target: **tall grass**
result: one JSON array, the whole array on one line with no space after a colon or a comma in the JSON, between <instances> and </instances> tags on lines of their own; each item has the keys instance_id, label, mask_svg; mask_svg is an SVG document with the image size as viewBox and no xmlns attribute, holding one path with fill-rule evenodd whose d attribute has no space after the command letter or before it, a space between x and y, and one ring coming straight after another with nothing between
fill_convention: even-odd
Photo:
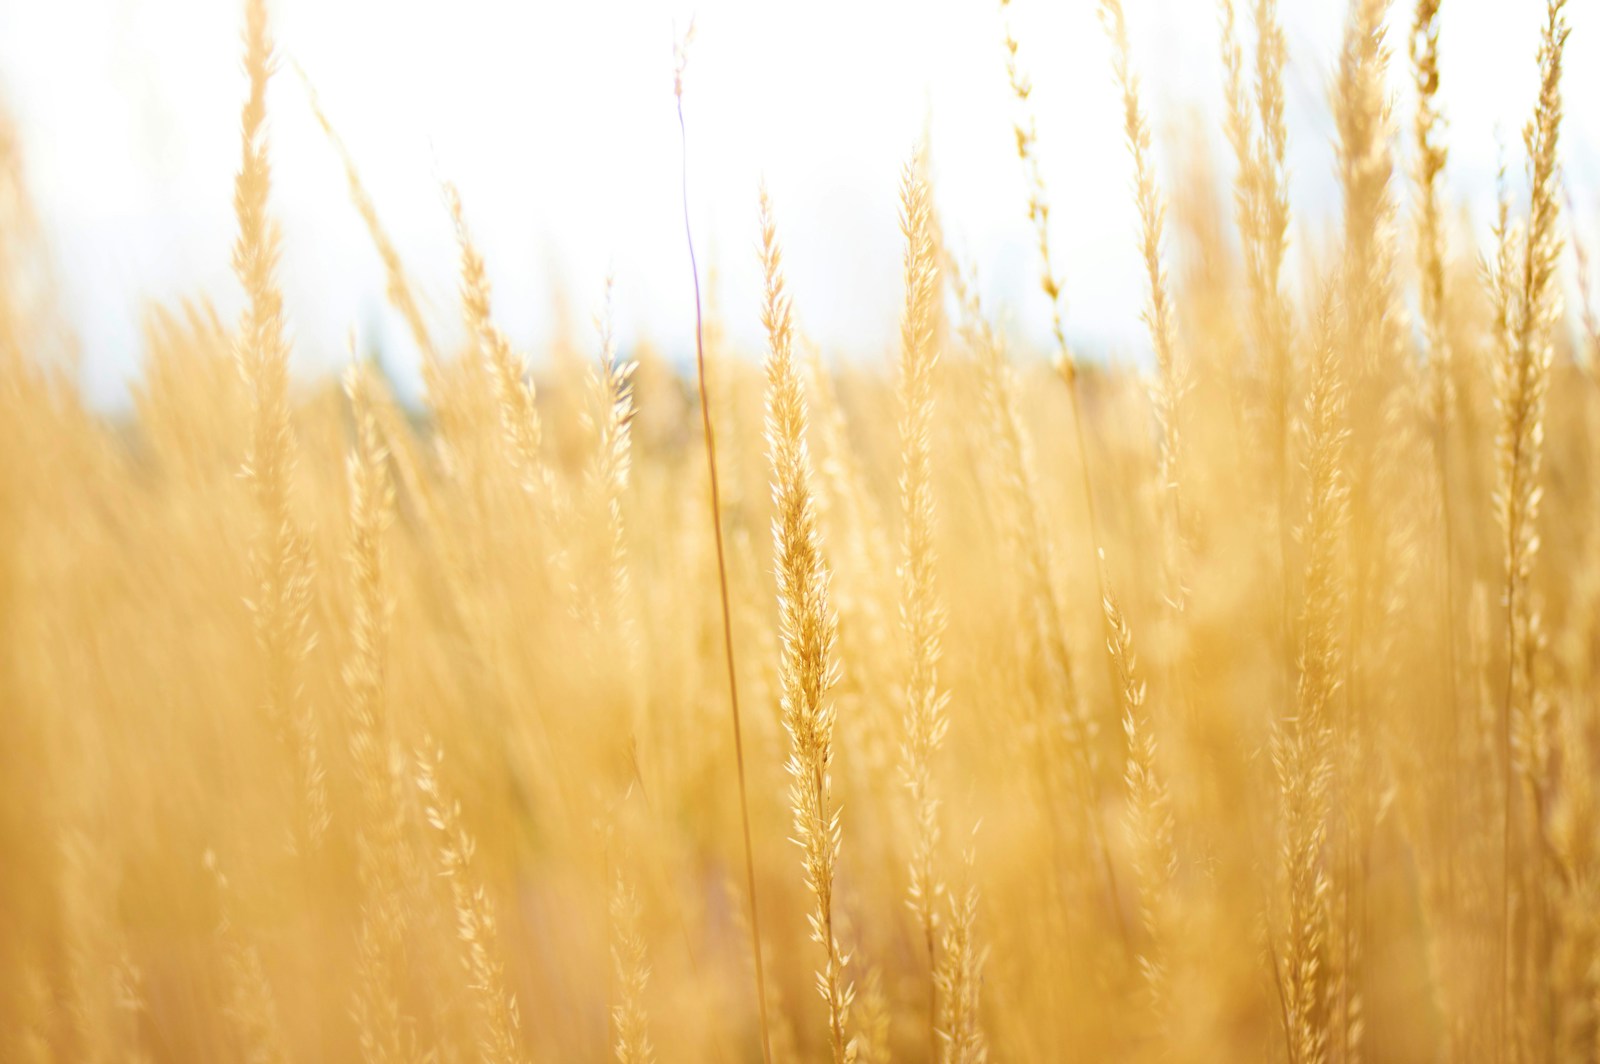
<instances>
[{"instance_id":1,"label":"tall grass","mask_svg":"<svg viewBox=\"0 0 1600 1064\"><path fill-rule=\"evenodd\" d=\"M495 317L491 273L453 184L439 209L457 233L459 321L437 321L331 119L310 95L398 316L422 354L426 404L408 411L365 357L336 382L295 378L273 212L267 89L279 62L264 0L246 3L234 269L245 310L229 324L201 297L148 313L145 365L127 416L94 412L56 360L64 323L38 282L42 254L14 135L0 120L0 789L0 1060L938 1061L1581 1061L1600 1055L1600 715L1600 404L1592 311L1578 330L1563 311L1568 243L1587 287L1587 256L1563 197L1565 3L1546 4L1520 183L1505 178L1496 218L1466 221L1452 190L1439 62L1466 7L1351 0L1329 99L1343 225L1308 237L1289 201L1286 94L1295 63L1274 0L1218 3L1223 160L1157 150L1149 71L1121 0L1100 0L1125 144L1132 202L1150 368L1105 363L1080 346L1056 246L1086 209L1037 150L1058 116L1037 114L1023 60L1045 61L1047 43L1019 41L1005 0L994 83L1011 89L1038 283L1052 326L1046 351L1019 344L954 246L926 143L900 174L903 288L896 353L881 364L836 359L806 343L765 190L753 225L765 300L726 311L764 322L765 350L735 351L687 238L695 301L668 345L697 353L692 381L650 346L618 347L608 280L591 356L521 351ZM685 203L693 177L683 43L675 72ZM1405 27L1406 100L1391 97L1392 26Z\"/></svg>"}]
</instances>

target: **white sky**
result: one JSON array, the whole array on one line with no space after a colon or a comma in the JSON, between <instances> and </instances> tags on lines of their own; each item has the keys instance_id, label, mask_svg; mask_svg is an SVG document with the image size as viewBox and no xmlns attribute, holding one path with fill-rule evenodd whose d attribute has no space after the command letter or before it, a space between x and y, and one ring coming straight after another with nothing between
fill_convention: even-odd
<instances>
[{"instance_id":1,"label":"white sky","mask_svg":"<svg viewBox=\"0 0 1600 1064\"><path fill-rule=\"evenodd\" d=\"M987 292L1025 331L1043 336L1045 313L1013 144L997 7L986 0L702 0L694 5L642 0L275 0L279 48L307 69L429 303L440 336L457 336L453 243L437 181L456 181L496 283L497 315L519 345L535 352L552 330L560 291L585 334L608 268L615 272L617 324L624 342L645 335L675 355L692 343L692 308L679 211L677 130L671 92L671 30L697 18L688 82L692 204L702 265L716 264L723 315L736 340L759 343L754 200L763 173L774 196L797 312L806 331L834 351L875 358L894 341L900 293L896 192L900 168L931 113L937 198L951 242L978 262ZM238 160L240 5L222 0L6 0L0 4L0 91L19 120L32 188L52 241L67 306L83 343L85 382L95 399L114 402L138 364L138 317L146 303L207 294L230 316L241 302L229 270L232 175ZM1015 0L1015 25L1031 75L1071 332L1084 344L1141 355L1141 287L1130 182L1107 46L1090 0ZM342 361L348 327L385 342L406 376L416 354L383 300L382 271L296 78L286 68L271 92L275 209L285 231L284 280L299 366L308 371ZM1452 187L1485 219L1501 138L1516 168L1519 130L1533 103L1542 0L1445 0L1442 45ZM1197 120L1213 128L1222 103L1214 5L1206 0L1125 0L1135 52L1159 141ZM1338 210L1327 94L1345 10L1344 0L1288 0L1291 169L1297 224L1324 227ZM1567 70L1566 163L1578 203L1594 205L1600 166L1600 21L1576 3ZM1390 38L1400 119L1409 111L1403 4Z\"/></svg>"}]
</instances>

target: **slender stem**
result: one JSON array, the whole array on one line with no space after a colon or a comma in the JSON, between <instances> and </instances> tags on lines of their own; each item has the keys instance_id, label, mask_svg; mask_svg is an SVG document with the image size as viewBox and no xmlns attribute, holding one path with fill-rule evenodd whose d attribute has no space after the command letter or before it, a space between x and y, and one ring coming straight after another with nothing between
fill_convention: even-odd
<instances>
[{"instance_id":1,"label":"slender stem","mask_svg":"<svg viewBox=\"0 0 1600 1064\"><path fill-rule=\"evenodd\" d=\"M751 920L751 934L763 1059L768 1064L772 1063L755 876L733 640L730 600L722 525L715 442L707 384L700 288L690 220L687 190L687 144L681 92L676 99L680 131L682 206L695 295L696 355L699 393L710 485L711 507L718 569L720 600L738 779L746 874Z\"/></svg>"}]
</instances>

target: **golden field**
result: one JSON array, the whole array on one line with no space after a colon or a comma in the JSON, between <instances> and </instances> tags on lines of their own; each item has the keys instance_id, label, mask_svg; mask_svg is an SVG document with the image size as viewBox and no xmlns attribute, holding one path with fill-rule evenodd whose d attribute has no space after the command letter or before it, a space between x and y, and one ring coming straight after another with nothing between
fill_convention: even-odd
<instances>
[{"instance_id":1,"label":"golden field","mask_svg":"<svg viewBox=\"0 0 1600 1064\"><path fill-rule=\"evenodd\" d=\"M371 363L354 358L343 382L293 377L273 209L267 84L284 88L265 0L247 0L233 265L246 309L226 322L204 300L151 310L130 414L92 410L58 350L70 328L42 292L41 243L14 137L0 138L0 1061L1161 1061L1588 1061L1600 1047L1600 339L1580 237L1568 227L1561 163L1564 2L1548 3L1529 118L1495 218L1474 229L1454 206L1438 91L1439 0L1390 16L1385 0L1353 0L1331 95L1343 213L1339 231L1304 241L1287 194L1283 34L1274 0L1220 4L1229 157L1184 156L1181 180L1161 181L1120 0L1098 0L1122 98L1152 365L1083 360L1071 345L1071 282L1052 265L1050 208L1073 204L1070 179L1047 187L1036 150L1052 125L1030 100L1030 46L996 24L1038 249L1030 265L1055 323L1045 350L1015 350L970 267L948 251L928 152L908 156L900 192L905 274L899 349L880 365L826 358L806 342L784 282L782 205L751 189L767 348L736 351L696 281L695 373L646 346L620 351L609 322L526 354L501 329L468 195L444 189L459 245L459 326L430 322L354 160L324 117L398 316L422 352L426 407L406 409ZM678 43L678 114L693 124L696 86L690 41ZM1396 65L1415 96L1402 129L1385 88Z\"/></svg>"}]
</instances>

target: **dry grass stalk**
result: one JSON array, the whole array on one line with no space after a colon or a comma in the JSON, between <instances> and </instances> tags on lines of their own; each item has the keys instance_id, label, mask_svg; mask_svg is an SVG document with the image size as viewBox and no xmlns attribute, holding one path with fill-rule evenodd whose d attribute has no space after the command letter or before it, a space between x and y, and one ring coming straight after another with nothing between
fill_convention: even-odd
<instances>
[{"instance_id":1,"label":"dry grass stalk","mask_svg":"<svg viewBox=\"0 0 1600 1064\"><path fill-rule=\"evenodd\" d=\"M317 849L328 825L328 801L319 743L317 718L304 690L302 674L315 637L311 629L313 559L310 544L292 512L291 493L296 461L296 445L290 409L289 349L284 334L282 295L276 276L280 241L278 227L268 213L270 166L265 126L267 83L275 68L274 45L263 0L250 0L246 7L245 64L250 90L242 111L242 163L235 182L234 206L239 228L232 263L248 301L239 326L237 357L252 400L253 430L244 471L254 490L261 524L252 558L258 587L251 602L267 664L267 714L295 758L301 814L295 836L304 847Z\"/></svg>"},{"instance_id":2,"label":"dry grass stalk","mask_svg":"<svg viewBox=\"0 0 1600 1064\"><path fill-rule=\"evenodd\" d=\"M1139 966L1147 986L1158 1032L1169 1034L1170 1003L1167 952L1175 934L1174 915L1178 904L1174 896L1178 866L1171 796L1162 769L1157 763L1157 745L1147 705L1147 686L1140 669L1130 626L1113 598L1108 596L1103 603L1108 650L1117 668L1124 731L1128 749L1125 774L1128 796L1128 822L1140 916L1148 942L1139 955Z\"/></svg>"},{"instance_id":3,"label":"dry grass stalk","mask_svg":"<svg viewBox=\"0 0 1600 1064\"><path fill-rule=\"evenodd\" d=\"M1251 9L1257 39L1253 55L1254 93L1247 79L1244 55L1239 39L1234 0L1219 0L1221 51L1225 73L1226 133L1237 165L1233 185L1234 216L1239 234L1248 310L1248 333L1255 352L1255 372L1264 380L1265 410L1256 409L1256 422L1264 424L1274 495L1267 507L1275 535L1266 542L1274 543L1281 604L1273 627L1284 669L1281 696L1286 702L1292 690L1293 621L1292 538L1291 397L1294 320L1282 279L1290 218L1286 162L1288 138L1284 107L1284 70L1288 55L1275 0L1256 0Z\"/></svg>"},{"instance_id":4,"label":"dry grass stalk","mask_svg":"<svg viewBox=\"0 0 1600 1064\"><path fill-rule=\"evenodd\" d=\"M591 614L617 627L617 633L630 658L638 651L638 621L631 608L632 596L624 505L632 465L633 379L638 367L637 361L620 357L613 331L611 313L613 282L608 276L605 291L605 309L596 322L600 345L599 361L586 368L586 382L593 410L584 415L593 434L593 450L585 476L587 497L596 513L593 524L599 531L599 559L595 571L608 577Z\"/></svg>"},{"instance_id":5,"label":"dry grass stalk","mask_svg":"<svg viewBox=\"0 0 1600 1064\"><path fill-rule=\"evenodd\" d=\"M378 215L375 204L362 181L353 156L325 113L316 92L304 70L296 66L316 120L338 155L345 174L352 205L356 208L382 261L386 282L385 294L391 305L401 314L423 359L423 373L429 377L436 371L440 357L421 312L413 286L398 251Z\"/></svg>"},{"instance_id":6,"label":"dry grass stalk","mask_svg":"<svg viewBox=\"0 0 1600 1064\"><path fill-rule=\"evenodd\" d=\"M1390 183L1392 164L1388 144L1391 122L1385 77L1389 57L1383 31L1389 0L1351 0L1335 89L1334 106L1339 132L1339 171L1345 206L1345 257L1349 272L1346 313L1357 325L1370 326L1388 310L1371 302L1386 296L1388 244L1393 211ZM1366 352L1367 371L1383 351Z\"/></svg>"},{"instance_id":7,"label":"dry grass stalk","mask_svg":"<svg viewBox=\"0 0 1600 1064\"><path fill-rule=\"evenodd\" d=\"M727 672L739 795L754 976L756 983L759 1028L764 1062L773 1064L771 1026L769 1022L752 841L730 599L719 475L707 376L699 274L689 216L687 134L683 108L684 80L688 51L695 33L692 20L683 38L675 43L674 85L682 158L681 183L685 234L695 295L696 353L697 380L710 495L711 521L715 545L723 636L724 659Z\"/></svg>"},{"instance_id":8,"label":"dry grass stalk","mask_svg":"<svg viewBox=\"0 0 1600 1064\"><path fill-rule=\"evenodd\" d=\"M905 734L901 764L910 795L913 829L908 900L922 930L930 971L929 1032L938 1018L937 992L930 978L939 965L936 950L936 907L945 887L936 861L940 838L939 807L932 762L947 733L949 692L941 690L937 673L946 614L937 586L931 425L934 407L934 374L939 360L931 329L937 287L928 185L918 175L914 161L903 169L901 188L901 229L906 242L904 257L905 308L902 317L899 379L900 487L903 527L900 567L902 628L907 644L909 668L905 686Z\"/></svg>"},{"instance_id":9,"label":"dry grass stalk","mask_svg":"<svg viewBox=\"0 0 1600 1064\"><path fill-rule=\"evenodd\" d=\"M620 1064L653 1064L655 1051L650 1038L644 1000L650 977L647 949L641 930L641 908L636 894L619 869L613 877L610 907L612 931L611 953L615 979L619 990L617 1003L612 1007L612 1021L615 1032L614 1052Z\"/></svg>"},{"instance_id":10,"label":"dry grass stalk","mask_svg":"<svg viewBox=\"0 0 1600 1064\"><path fill-rule=\"evenodd\" d=\"M1033 227L1041 262L1041 285L1050 302L1052 331L1058 370L1070 381L1077 375L1076 360L1069 349L1063 326L1063 289L1052 261L1049 226L1050 207L1037 151L1037 125L1029 99L1033 89L1031 80L1021 67L1019 56L1020 45L1012 31L1009 19L1011 0L1000 0L1000 11L1005 22L1004 37L1008 82L1019 113L1013 128L1018 156L1023 165L1028 187L1028 218Z\"/></svg>"},{"instance_id":11,"label":"dry grass stalk","mask_svg":"<svg viewBox=\"0 0 1600 1064\"><path fill-rule=\"evenodd\" d=\"M979 893L972 881L973 851L967 853L965 883L961 890L949 894L950 910L942 938L939 969L936 976L940 990L939 1036L941 1040L939 1059L946 1064L983 1064L988 1060L989 1046L981 1021L981 995L988 950L978 944L975 925L979 906Z\"/></svg>"},{"instance_id":12,"label":"dry grass stalk","mask_svg":"<svg viewBox=\"0 0 1600 1064\"><path fill-rule=\"evenodd\" d=\"M1359 421L1350 441L1350 526L1357 563L1352 570L1348 711L1335 721L1337 817L1333 871L1336 945L1328 971L1337 996L1336 1052L1343 1058L1359 1052L1370 891L1370 857L1382 793L1376 742L1388 705L1398 619L1404 615L1413 526L1404 494L1382 482L1401 480L1417 457L1413 436L1417 391L1410 364L1401 358L1398 300L1394 270L1395 212L1390 144L1394 133L1387 78L1389 53L1384 32L1389 0L1350 0L1333 96L1344 218L1341 275L1343 350L1349 400L1379 414Z\"/></svg>"},{"instance_id":13,"label":"dry grass stalk","mask_svg":"<svg viewBox=\"0 0 1600 1064\"><path fill-rule=\"evenodd\" d=\"M1003 499L1000 522L1008 557L1021 559L1017 581L1023 600L1018 649L1026 688L1035 693L1038 717L1024 720L1025 752L1032 756L1057 877L1064 882L1070 875L1061 842L1077 828L1088 841L1090 860L1099 867L1110 899L1118 895L1096 797L1098 724L1079 692L1061 604L1056 593L1056 560L1047 539L1030 439L1024 428L1015 369L1009 364L1002 338L986 318L974 288L959 281L956 288L963 301L961 331L977 359L983 409ZM1071 804L1082 812L1082 825L1065 825L1060 818L1060 806ZM1067 757L1069 794L1061 795L1057 757Z\"/></svg>"},{"instance_id":14,"label":"dry grass stalk","mask_svg":"<svg viewBox=\"0 0 1600 1064\"><path fill-rule=\"evenodd\" d=\"M1260 370L1266 378L1269 407L1266 418L1278 486L1281 566L1287 567L1290 347L1292 340L1292 315L1282 288L1282 268L1288 244L1289 210L1286 167L1287 142L1283 85L1286 48L1275 0L1257 0L1251 11L1257 36L1254 54L1254 115L1233 0L1218 0L1227 107L1226 132L1235 157L1234 204L1241 245L1248 298L1250 331L1256 348Z\"/></svg>"},{"instance_id":15,"label":"dry grass stalk","mask_svg":"<svg viewBox=\"0 0 1600 1064\"><path fill-rule=\"evenodd\" d=\"M1143 315L1156 359L1158 380L1151 393L1160 435L1158 480L1161 502L1165 575L1168 583L1167 600L1181 614L1187 594L1184 585L1184 512L1180 495L1182 424L1182 404L1189 387L1185 365L1179 359L1175 333L1174 308L1163 258L1163 235L1167 208L1154 171L1149 127L1139 95L1139 79L1133 68L1130 44L1121 0L1100 0L1097 12L1113 44L1115 76L1122 94L1125 141L1134 163L1135 199L1140 221L1140 249L1147 282L1147 302Z\"/></svg>"},{"instance_id":16,"label":"dry grass stalk","mask_svg":"<svg viewBox=\"0 0 1600 1064\"><path fill-rule=\"evenodd\" d=\"M524 1060L519 1005L507 983L502 962L498 955L497 922L493 905L482 883L476 877L473 864L476 844L462 823L460 802L445 795L438 774L443 752L429 741L416 755L416 785L424 803L424 817L439 837L435 853L439 876L448 880L467 985L476 1007L479 1030L478 1047L480 1058L489 1064L513 1064Z\"/></svg>"},{"instance_id":17,"label":"dry grass stalk","mask_svg":"<svg viewBox=\"0 0 1600 1064\"><path fill-rule=\"evenodd\" d=\"M1344 388L1337 359L1331 308L1325 308L1319 326L1306 407L1308 439L1305 599L1295 712L1276 728L1273 757L1280 785L1282 808L1281 866L1286 887L1284 937L1279 949L1291 1060L1301 1064L1316 1064L1344 1046L1334 1030L1341 1022L1329 1007L1339 1002L1330 981L1331 922L1330 874L1326 865L1330 788L1334 781L1334 736L1345 667L1344 633L1347 628L1348 491L1345 454L1348 432Z\"/></svg>"},{"instance_id":18,"label":"dry grass stalk","mask_svg":"<svg viewBox=\"0 0 1600 1064\"><path fill-rule=\"evenodd\" d=\"M512 461L525 490L538 497L546 508L555 506L556 485L542 455L543 426L536 404L536 389L526 365L492 319L489 283L483 258L474 243L464 217L460 196L453 185L445 184L444 193L455 230L461 257L461 298L468 331L488 367L502 432Z\"/></svg>"},{"instance_id":19,"label":"dry grass stalk","mask_svg":"<svg viewBox=\"0 0 1600 1064\"><path fill-rule=\"evenodd\" d=\"M1438 525L1440 533L1438 585L1443 595L1444 711L1448 716L1446 757L1448 764L1442 806L1452 807L1459 799L1462 765L1463 706L1459 671L1456 505L1451 467L1457 403L1454 358L1448 316L1448 261L1441 200L1448 150L1444 142L1445 121L1439 107L1439 44L1441 0L1417 0L1408 47L1417 106L1413 122L1414 241L1427 364L1424 397L1438 497ZM1463 862L1457 846L1445 844L1439 856L1438 882L1444 885L1430 904L1433 919L1461 920L1465 902L1460 889L1449 889L1461 880ZM1459 981L1440 964L1438 984L1457 1053L1463 1052L1465 1012L1472 1006L1456 994ZM1433 949L1436 958L1446 936L1437 935Z\"/></svg>"},{"instance_id":20,"label":"dry grass stalk","mask_svg":"<svg viewBox=\"0 0 1600 1064\"><path fill-rule=\"evenodd\" d=\"M1037 133L1029 99L1032 90L1031 81L1021 69L1018 54L1019 46L1009 25L1010 0L1001 0L1000 6L1005 25L1006 68L1012 94L1023 117L1014 125L1017 151L1028 178L1028 215L1034 227L1041 261L1043 287L1051 302L1055 349L1053 365L1066 386L1070 400L1078 461L1081 497L1100 600L1109 595L1104 568L1098 561L1104 542L1093 483L1088 429L1077 362L1067 344L1062 323L1063 289L1052 264L1049 237L1049 208L1037 155ZM1099 817L1089 814L1092 846L1102 854L1100 863L1112 912L1125 943L1129 936L1122 911L1114 866L1109 858ZM1081 781L1085 802L1097 803L1099 784L1095 757L1089 743L1093 727L1084 724L1082 731L1084 768ZM1109 690L1117 689L1115 666L1109 656L1105 659ZM1085 707L1070 703L1069 715L1090 719Z\"/></svg>"},{"instance_id":21,"label":"dry grass stalk","mask_svg":"<svg viewBox=\"0 0 1600 1064\"><path fill-rule=\"evenodd\" d=\"M1053 365L1067 386L1072 403L1084 507L1092 545L1098 550L1102 542L1090 470L1091 457L1088 451L1083 405L1080 393L1077 361L1066 340L1063 322L1064 288L1052 262L1049 227L1050 209L1038 156L1036 123L1029 100L1033 83L1020 67L1019 45L1011 30L1009 18L1011 0L1001 0L1000 9L1006 22L1004 36L1008 80L1020 117L1014 125L1017 153L1024 167L1028 185L1028 217L1034 228L1041 266L1041 284L1051 304L1052 330L1055 343Z\"/></svg>"},{"instance_id":22,"label":"dry grass stalk","mask_svg":"<svg viewBox=\"0 0 1600 1064\"><path fill-rule=\"evenodd\" d=\"M782 720L792 742L787 768L792 780L790 797L797 843L802 849L806 885L816 900L809 918L813 938L824 950L823 966L817 974L817 987L827 1005L829 1031L835 1064L846 1060L850 1007L855 993L845 973L849 958L838 942L834 908L834 884L842 842L842 826L831 794L835 711L829 692L839 678L834 653L838 624L828 598L829 572L822 551L807 443L808 407L793 350L793 324L770 202L763 188L761 199L762 260L765 278L765 300L762 317L770 341L767 360L766 438L772 474L774 561L777 574L782 650L779 670Z\"/></svg>"},{"instance_id":23,"label":"dry grass stalk","mask_svg":"<svg viewBox=\"0 0 1600 1064\"><path fill-rule=\"evenodd\" d=\"M1519 776L1535 803L1542 788L1548 697L1536 684L1536 660L1542 640L1540 616L1532 584L1538 548L1546 402L1553 351L1552 333L1562 305L1554 282L1560 257L1558 144L1562 110L1561 80L1567 31L1564 0L1550 0L1540 47L1540 92L1533 117L1524 129L1530 187L1530 210L1524 233L1510 229L1503 200L1497 231L1499 249L1490 273L1496 311L1494 380L1497 409L1495 512L1503 536L1507 666L1501 730L1505 801L1502 864L1502 920L1505 952L1501 986L1502 1052L1515 1051L1510 1000L1519 959L1514 944L1512 867L1520 848L1534 843L1523 836L1512 779Z\"/></svg>"},{"instance_id":24,"label":"dry grass stalk","mask_svg":"<svg viewBox=\"0 0 1600 1064\"><path fill-rule=\"evenodd\" d=\"M1442 0L1417 0L1409 45L1413 81L1417 96L1417 109L1413 120L1416 247L1422 314L1429 369L1429 408L1433 419L1442 470L1444 461L1444 433L1449 423L1454 396L1448 314L1446 246L1440 198L1448 151L1443 141L1445 123L1439 105L1439 12ZM1448 487L1448 478L1441 473L1442 483Z\"/></svg>"},{"instance_id":25,"label":"dry grass stalk","mask_svg":"<svg viewBox=\"0 0 1600 1064\"><path fill-rule=\"evenodd\" d=\"M380 435L371 392L374 386L363 366L354 363L344 376L355 422L356 444L346 463L351 499L351 564L354 587L352 650L342 671L350 710L349 740L352 765L360 791L361 807L357 830L357 863L362 892L356 1016L364 1059L370 1062L407 1062L421 1059L399 999L407 976L406 943L411 924L406 885L415 870L402 787L403 762L389 710L387 683L392 596L389 585L386 537L394 518L394 491L387 472L389 453Z\"/></svg>"}]
</instances>

